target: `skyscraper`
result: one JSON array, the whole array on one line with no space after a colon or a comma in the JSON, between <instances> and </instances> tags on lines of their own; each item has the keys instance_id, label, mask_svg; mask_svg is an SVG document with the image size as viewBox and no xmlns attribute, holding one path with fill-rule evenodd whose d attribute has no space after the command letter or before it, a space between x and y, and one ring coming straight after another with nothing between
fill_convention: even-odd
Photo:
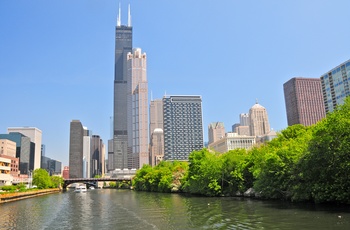
<instances>
[{"instance_id":1,"label":"skyscraper","mask_svg":"<svg viewBox=\"0 0 350 230\"><path fill-rule=\"evenodd\" d=\"M240 121L240 125L243 126L248 126L250 125L250 121L249 114L247 113L242 113L239 115Z\"/></svg>"},{"instance_id":2,"label":"skyscraper","mask_svg":"<svg viewBox=\"0 0 350 230\"><path fill-rule=\"evenodd\" d=\"M249 109L250 125L250 135L253 136L262 136L270 132L270 126L269 124L267 112L265 108L256 102L256 104L252 106L250 110Z\"/></svg>"},{"instance_id":3,"label":"skyscraper","mask_svg":"<svg viewBox=\"0 0 350 230\"><path fill-rule=\"evenodd\" d=\"M202 101L201 96L163 96L163 103L164 137L164 160L183 160L187 161L190 153L195 150L199 150L203 148L203 137L202 114Z\"/></svg>"},{"instance_id":4,"label":"skyscraper","mask_svg":"<svg viewBox=\"0 0 350 230\"><path fill-rule=\"evenodd\" d=\"M157 100L152 100L150 103L149 111L150 117L149 115L150 122L149 129L150 145L149 162L151 166L155 166L156 165L161 161L163 160L164 154L164 143L163 122L163 101L160 99L155 99Z\"/></svg>"},{"instance_id":5,"label":"skyscraper","mask_svg":"<svg viewBox=\"0 0 350 230\"><path fill-rule=\"evenodd\" d=\"M83 127L84 131L83 136L83 178L90 178L91 176L91 172L90 174L91 168L91 164L90 166L91 160L91 149L90 151L91 143L91 134L90 130L87 129L87 127Z\"/></svg>"},{"instance_id":6,"label":"skyscraper","mask_svg":"<svg viewBox=\"0 0 350 230\"><path fill-rule=\"evenodd\" d=\"M119 11L115 33L115 65L114 88L114 111L113 146L113 154L114 152L113 161L113 168L120 168L118 169L128 168L128 161L127 149L128 145L127 120L127 84L128 80L127 61L127 56L129 52L132 52L132 30L130 12L130 7L128 13L128 25L121 25L121 11L119 7Z\"/></svg>"},{"instance_id":7,"label":"skyscraper","mask_svg":"<svg viewBox=\"0 0 350 230\"><path fill-rule=\"evenodd\" d=\"M84 129L81 122L78 120L72 120L70 124L70 135L69 156L69 178L83 178L83 158L84 154L83 149L84 143L83 139L84 133Z\"/></svg>"},{"instance_id":8,"label":"skyscraper","mask_svg":"<svg viewBox=\"0 0 350 230\"><path fill-rule=\"evenodd\" d=\"M104 175L105 171L104 172L105 166L104 167L105 161L105 149L104 144L102 140L99 135L92 135L91 140L91 149L90 147L91 153L91 162L90 164L91 178L95 177L97 175L101 176Z\"/></svg>"},{"instance_id":9,"label":"skyscraper","mask_svg":"<svg viewBox=\"0 0 350 230\"><path fill-rule=\"evenodd\" d=\"M127 116L128 152L128 168L141 168L143 164L149 164L148 143L148 97L147 66L146 54L141 52L141 48L135 48L132 53L128 53L127 60L128 71L127 88Z\"/></svg>"},{"instance_id":10,"label":"skyscraper","mask_svg":"<svg viewBox=\"0 0 350 230\"><path fill-rule=\"evenodd\" d=\"M330 112L334 110L337 105L343 104L345 98L350 95L350 91L349 87L350 81L350 59L321 76L321 80L323 96L325 108L326 112Z\"/></svg>"},{"instance_id":11,"label":"skyscraper","mask_svg":"<svg viewBox=\"0 0 350 230\"><path fill-rule=\"evenodd\" d=\"M225 130L224 123L222 122L213 122L208 125L208 134L209 140L208 144L210 144L217 141L225 136Z\"/></svg>"},{"instance_id":12,"label":"skyscraper","mask_svg":"<svg viewBox=\"0 0 350 230\"><path fill-rule=\"evenodd\" d=\"M314 124L320 120L325 117L325 110L322 93L321 80L316 78L299 78L293 78L288 81L283 85L288 124L290 126L296 124L302 124L308 126Z\"/></svg>"},{"instance_id":13,"label":"skyscraper","mask_svg":"<svg viewBox=\"0 0 350 230\"><path fill-rule=\"evenodd\" d=\"M17 127L13 128L8 128L8 132L17 132L22 134L30 138L31 142L32 142L35 144L34 156L34 163L33 168L34 170L40 168L41 162L41 155L42 135L42 131L39 129L35 127Z\"/></svg>"},{"instance_id":14,"label":"skyscraper","mask_svg":"<svg viewBox=\"0 0 350 230\"><path fill-rule=\"evenodd\" d=\"M18 132L12 132L8 134L0 134L0 139L5 139L10 140L16 143L16 158L19 158L19 165L20 173L23 174L27 174L31 171L34 170L34 164L35 144L31 142L30 138Z\"/></svg>"}]
</instances>

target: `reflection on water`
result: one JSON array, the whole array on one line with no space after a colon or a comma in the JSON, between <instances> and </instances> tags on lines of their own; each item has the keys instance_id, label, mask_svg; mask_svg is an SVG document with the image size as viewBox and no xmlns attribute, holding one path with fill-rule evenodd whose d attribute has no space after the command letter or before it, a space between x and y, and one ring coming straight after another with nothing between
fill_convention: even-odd
<instances>
[{"instance_id":1,"label":"reflection on water","mask_svg":"<svg viewBox=\"0 0 350 230\"><path fill-rule=\"evenodd\" d=\"M64 192L0 205L0 229L131 229L135 230L160 229L289 229L350 229L350 206L344 206L340 207L308 204L292 204L285 202L270 202L239 198L229 198L223 197L219 198L193 197L176 194L148 193L125 190L94 190L84 193Z\"/></svg>"}]
</instances>

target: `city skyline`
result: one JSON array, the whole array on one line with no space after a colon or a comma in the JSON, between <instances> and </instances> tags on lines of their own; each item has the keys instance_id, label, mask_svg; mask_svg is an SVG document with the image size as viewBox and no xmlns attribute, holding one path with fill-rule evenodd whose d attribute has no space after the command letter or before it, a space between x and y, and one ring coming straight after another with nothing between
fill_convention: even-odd
<instances>
[{"instance_id":1,"label":"city skyline","mask_svg":"<svg viewBox=\"0 0 350 230\"><path fill-rule=\"evenodd\" d=\"M349 54L346 49L350 32L341 29L346 28L348 1L338 1L326 2L312 1L308 2L296 1L253 3L229 1L223 1L216 5L209 1L193 2L155 2L121 1L122 14L121 19L123 25L127 23L127 6L130 2L134 37L133 47L140 47L147 53L149 90L155 98L162 98L165 94L182 95L202 95L203 105L203 128L207 127L211 122L222 121L227 129L237 122L237 114L243 113L257 99L268 111L271 128L278 130L286 128L287 124L283 91L283 83L293 77L319 78L328 71L349 59ZM30 2L18 1L0 1L0 28L3 32L0 38L0 82L7 85L0 92L0 98L5 99L6 113L0 113L0 133L6 133L7 127L20 127L25 126L36 127L42 130L42 143L46 145L46 156L62 161L62 165L68 165L69 147L69 122L77 118L105 141L111 138L110 116L113 116L114 43L118 9L118 1L97 2L93 1L58 1L44 2L35 0ZM342 31L342 36L335 36L327 31ZM100 106L98 110L93 110L93 103ZM329 12L334 12L331 17L325 17ZM208 139L205 132L204 142Z\"/></svg>"}]
</instances>

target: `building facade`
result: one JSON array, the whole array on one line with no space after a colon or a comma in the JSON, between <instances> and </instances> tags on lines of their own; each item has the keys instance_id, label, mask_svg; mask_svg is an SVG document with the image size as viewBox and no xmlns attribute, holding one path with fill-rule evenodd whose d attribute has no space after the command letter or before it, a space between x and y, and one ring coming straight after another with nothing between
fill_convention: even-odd
<instances>
[{"instance_id":1,"label":"building facade","mask_svg":"<svg viewBox=\"0 0 350 230\"><path fill-rule=\"evenodd\" d=\"M350 81L350 60L345 62L334 68L321 76L321 81L323 97L325 108L326 113L331 112L335 109L337 105L343 104L346 97L350 95L350 91L349 87Z\"/></svg>"},{"instance_id":2,"label":"building facade","mask_svg":"<svg viewBox=\"0 0 350 230\"><path fill-rule=\"evenodd\" d=\"M140 48L135 48L132 53L128 53L127 60L128 73L127 86L127 123L128 145L128 169L133 168L137 169L142 167L145 164L149 164L148 137L148 93L147 70L147 61L146 54L142 52Z\"/></svg>"},{"instance_id":3,"label":"building facade","mask_svg":"<svg viewBox=\"0 0 350 230\"><path fill-rule=\"evenodd\" d=\"M92 178L96 176L103 176L105 173L105 149L104 144L102 140L99 135L92 135L91 140L91 165L90 163L91 170L90 168L91 173L90 177Z\"/></svg>"},{"instance_id":4,"label":"building facade","mask_svg":"<svg viewBox=\"0 0 350 230\"><path fill-rule=\"evenodd\" d=\"M119 9L117 24L115 31L115 65L114 88L114 95L113 134L113 168L120 168L118 169L128 168L128 154L127 150L128 144L127 121L127 86L128 80L127 57L128 53L132 52L132 29L130 15L130 9L128 15L128 25L121 25L121 10Z\"/></svg>"},{"instance_id":5,"label":"building facade","mask_svg":"<svg viewBox=\"0 0 350 230\"><path fill-rule=\"evenodd\" d=\"M41 168L44 169L48 172L50 176L55 175L61 175L62 173L62 164L61 162L50 158L45 156L42 156L41 163Z\"/></svg>"},{"instance_id":6,"label":"building facade","mask_svg":"<svg viewBox=\"0 0 350 230\"><path fill-rule=\"evenodd\" d=\"M65 179L69 179L69 166L64 166L62 174L62 177Z\"/></svg>"},{"instance_id":7,"label":"building facade","mask_svg":"<svg viewBox=\"0 0 350 230\"><path fill-rule=\"evenodd\" d=\"M321 80L316 78L299 78L293 78L288 81L283 85L288 124L290 126L296 124L302 124L306 126L312 125L316 123L320 120L325 117L325 109L324 104L321 84Z\"/></svg>"},{"instance_id":8,"label":"building facade","mask_svg":"<svg viewBox=\"0 0 350 230\"><path fill-rule=\"evenodd\" d=\"M249 109L250 125L250 135L253 136L262 136L270 132L270 127L268 119L268 115L266 109L262 106L256 102L256 104L252 106L250 110Z\"/></svg>"},{"instance_id":9,"label":"building facade","mask_svg":"<svg viewBox=\"0 0 350 230\"><path fill-rule=\"evenodd\" d=\"M83 127L84 131L83 132L83 178L90 178L91 174L91 164L90 166L91 158L91 149L90 151L91 143L91 132L87 127Z\"/></svg>"},{"instance_id":10,"label":"building facade","mask_svg":"<svg viewBox=\"0 0 350 230\"><path fill-rule=\"evenodd\" d=\"M8 159L0 156L0 186L7 185L11 185L12 183L13 178L11 174L11 159Z\"/></svg>"},{"instance_id":11,"label":"building facade","mask_svg":"<svg viewBox=\"0 0 350 230\"><path fill-rule=\"evenodd\" d=\"M189 154L193 151L203 149L203 136L202 113L202 101L201 96L164 96L163 99L164 143L164 160L174 161L173 160L187 161Z\"/></svg>"},{"instance_id":12,"label":"building facade","mask_svg":"<svg viewBox=\"0 0 350 230\"><path fill-rule=\"evenodd\" d=\"M248 113L241 113L239 116L240 121L240 125L243 126L250 126L250 118Z\"/></svg>"},{"instance_id":13,"label":"building facade","mask_svg":"<svg viewBox=\"0 0 350 230\"><path fill-rule=\"evenodd\" d=\"M42 131L39 129L35 127L11 127L9 128L8 129L8 133L15 132L21 133L22 134L30 138L30 141L34 143L35 144L34 149L35 147L34 154L34 163L33 168L34 170L40 168L41 162L41 156L42 136Z\"/></svg>"},{"instance_id":14,"label":"building facade","mask_svg":"<svg viewBox=\"0 0 350 230\"><path fill-rule=\"evenodd\" d=\"M248 149L252 148L255 144L256 143L255 136L243 136L239 135L236 133L226 133L226 135L221 139L216 141L216 142L209 144L208 148L217 152L221 153L225 153L231 150L238 149Z\"/></svg>"},{"instance_id":15,"label":"building facade","mask_svg":"<svg viewBox=\"0 0 350 230\"><path fill-rule=\"evenodd\" d=\"M5 155L13 157L16 157L16 142L6 139L0 139L0 155Z\"/></svg>"},{"instance_id":16,"label":"building facade","mask_svg":"<svg viewBox=\"0 0 350 230\"><path fill-rule=\"evenodd\" d=\"M159 162L163 160L164 154L164 143L163 120L163 102L160 98L155 100L150 101L149 114L149 118L150 122L149 127L150 147L149 151L149 163L152 167L153 166L157 165Z\"/></svg>"},{"instance_id":17,"label":"building facade","mask_svg":"<svg viewBox=\"0 0 350 230\"><path fill-rule=\"evenodd\" d=\"M31 140L30 138L18 132L12 132L8 134L0 134L0 139L4 139L12 141L16 143L16 158L19 158L19 169L21 174L29 174L29 172L34 170L34 161L35 149L35 145Z\"/></svg>"},{"instance_id":18,"label":"building facade","mask_svg":"<svg viewBox=\"0 0 350 230\"><path fill-rule=\"evenodd\" d=\"M210 144L217 141L225 136L225 130L224 123L222 122L213 122L208 125L208 136L209 140L208 144Z\"/></svg>"},{"instance_id":19,"label":"building facade","mask_svg":"<svg viewBox=\"0 0 350 230\"><path fill-rule=\"evenodd\" d=\"M79 120L72 120L70 124L70 133L69 154L69 178L83 178L83 158L84 154L83 152L84 140L83 142L84 130L82 124Z\"/></svg>"}]
</instances>

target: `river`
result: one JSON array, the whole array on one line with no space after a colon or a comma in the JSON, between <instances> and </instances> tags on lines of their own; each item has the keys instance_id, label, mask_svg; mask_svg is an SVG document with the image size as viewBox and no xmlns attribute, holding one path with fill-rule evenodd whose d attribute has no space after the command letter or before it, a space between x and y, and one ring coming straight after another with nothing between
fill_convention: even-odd
<instances>
[{"instance_id":1,"label":"river","mask_svg":"<svg viewBox=\"0 0 350 230\"><path fill-rule=\"evenodd\" d=\"M126 229L139 230L158 229L162 230L181 229L350 229L350 206L330 206L307 204L293 204L278 201L274 202L239 198L229 198L223 197L217 198L186 196L177 194L147 193L127 190L101 189L97 190L90 190L86 193L75 193L71 191L43 196L4 204L0 205L0 229L80 229Z\"/></svg>"}]
</instances>

